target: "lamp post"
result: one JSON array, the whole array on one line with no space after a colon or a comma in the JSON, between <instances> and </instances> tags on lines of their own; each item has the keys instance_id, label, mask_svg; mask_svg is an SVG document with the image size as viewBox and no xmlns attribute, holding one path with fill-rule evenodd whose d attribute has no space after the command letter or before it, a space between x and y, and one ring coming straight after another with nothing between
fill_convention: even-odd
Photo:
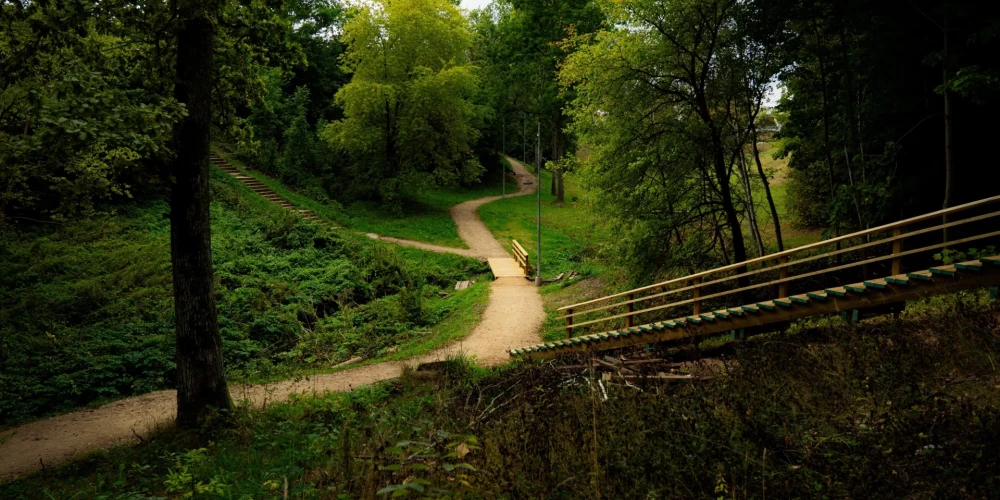
<instances>
[{"instance_id":1,"label":"lamp post","mask_svg":"<svg viewBox=\"0 0 1000 500\"><path fill-rule=\"evenodd\" d=\"M502 180L502 199L505 198L505 189L506 171L506 167L504 166L504 162L503 160L501 164ZM502 160L506 159L505 134L505 117L503 117L503 125L502 142L503 146L502 153Z\"/></svg>"},{"instance_id":2,"label":"lamp post","mask_svg":"<svg viewBox=\"0 0 1000 500\"><path fill-rule=\"evenodd\" d=\"M540 154L540 121L536 121L536 125L537 129L536 134L536 187L537 213L536 219L537 235L537 259L535 285L539 287L542 285L541 266L541 200L540 196L541 190L541 174L540 163L541 159Z\"/></svg>"}]
</instances>

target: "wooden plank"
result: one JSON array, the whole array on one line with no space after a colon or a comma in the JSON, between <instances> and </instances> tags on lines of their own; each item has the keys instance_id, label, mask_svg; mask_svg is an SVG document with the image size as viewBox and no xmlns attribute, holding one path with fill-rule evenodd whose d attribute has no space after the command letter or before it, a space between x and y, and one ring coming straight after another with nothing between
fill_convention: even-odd
<instances>
[{"instance_id":1,"label":"wooden plank","mask_svg":"<svg viewBox=\"0 0 1000 500\"><path fill-rule=\"evenodd\" d=\"M735 316L740 317L744 315L744 311L741 309L731 308L727 310L731 315Z\"/></svg>"},{"instance_id":2,"label":"wooden plank","mask_svg":"<svg viewBox=\"0 0 1000 500\"><path fill-rule=\"evenodd\" d=\"M918 271L907 273L906 276L913 279L924 281L933 281L933 276L931 272L927 270L921 270L923 271Z\"/></svg>"},{"instance_id":3,"label":"wooden plank","mask_svg":"<svg viewBox=\"0 0 1000 500\"><path fill-rule=\"evenodd\" d=\"M957 270L976 272L981 271L982 267L982 263L978 261L972 261L974 262L960 263L956 263L955 266Z\"/></svg>"},{"instance_id":4,"label":"wooden plank","mask_svg":"<svg viewBox=\"0 0 1000 500\"><path fill-rule=\"evenodd\" d=\"M885 277L886 282L892 285L909 285L909 278L905 275L899 275L895 276Z\"/></svg>"},{"instance_id":5,"label":"wooden plank","mask_svg":"<svg viewBox=\"0 0 1000 500\"><path fill-rule=\"evenodd\" d=\"M933 267L928 270L933 274L950 277L954 277L956 270L955 266L948 266L943 266Z\"/></svg>"},{"instance_id":6,"label":"wooden plank","mask_svg":"<svg viewBox=\"0 0 1000 500\"><path fill-rule=\"evenodd\" d=\"M825 291L816 291L814 292L807 292L806 295L808 298L816 300L826 300L828 297L828 293Z\"/></svg>"},{"instance_id":7,"label":"wooden plank","mask_svg":"<svg viewBox=\"0 0 1000 500\"><path fill-rule=\"evenodd\" d=\"M874 279L872 280L864 281L863 283L866 287L879 289L881 290L886 288L889 284L883 279Z\"/></svg>"},{"instance_id":8,"label":"wooden plank","mask_svg":"<svg viewBox=\"0 0 1000 500\"><path fill-rule=\"evenodd\" d=\"M845 285L844 288L851 292L858 293L864 293L867 291L867 287L861 283L857 283L855 284Z\"/></svg>"},{"instance_id":9,"label":"wooden plank","mask_svg":"<svg viewBox=\"0 0 1000 500\"><path fill-rule=\"evenodd\" d=\"M793 302L800 304L809 304L810 300L810 298L806 295L795 295L797 296L792 296L788 298Z\"/></svg>"},{"instance_id":10,"label":"wooden plank","mask_svg":"<svg viewBox=\"0 0 1000 500\"><path fill-rule=\"evenodd\" d=\"M767 311L774 311L775 309L773 302L764 302L760 303L757 303L756 306L760 309Z\"/></svg>"}]
</instances>

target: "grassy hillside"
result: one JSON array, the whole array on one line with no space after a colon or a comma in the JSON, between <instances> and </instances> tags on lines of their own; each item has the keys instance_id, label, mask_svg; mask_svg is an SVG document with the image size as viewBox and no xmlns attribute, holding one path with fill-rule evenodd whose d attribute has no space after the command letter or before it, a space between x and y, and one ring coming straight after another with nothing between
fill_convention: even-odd
<instances>
[{"instance_id":1,"label":"grassy hillside","mask_svg":"<svg viewBox=\"0 0 1000 500\"><path fill-rule=\"evenodd\" d=\"M454 292L453 283L485 273L488 269L476 260L409 249L401 250L346 231L331 230L306 222L263 200L222 172L212 170L213 253L224 356L231 380L259 381L324 369L350 357L416 354L468 333L488 299L486 280L467 290ZM0 395L0 427L56 411L173 386L174 378L173 325L167 206L162 200L117 207L114 214L63 224L9 226L0 239Z\"/></svg>"},{"instance_id":2,"label":"grassy hillside","mask_svg":"<svg viewBox=\"0 0 1000 500\"><path fill-rule=\"evenodd\" d=\"M420 192L412 199L404 200L402 211L396 214L375 201L360 201L341 206L335 202L324 204L297 193L276 180L254 170L225 152L219 151L230 163L263 182L276 192L299 206L310 209L320 215L348 228L358 231L418 241L456 248L468 248L457 234L457 228L449 213L450 207L465 201L490 196L499 196L502 192L502 183L500 177L483 177L481 184L450 189L433 189Z\"/></svg>"},{"instance_id":3,"label":"grassy hillside","mask_svg":"<svg viewBox=\"0 0 1000 500\"><path fill-rule=\"evenodd\" d=\"M992 497L1000 476L1000 384L994 355L1000 350L998 307L979 292L911 304L898 321L879 317L854 326L827 319L797 324L790 333L758 337L703 353L714 357L695 368L705 379L668 384L654 379L602 380L587 369L540 364L485 371L456 360L441 368L435 379L411 376L370 389L299 400L241 414L233 429L184 435L171 431L140 445L118 448L0 487L3 498L139 498L180 495L202 489L201 498L369 498L379 491L410 490L411 496L481 498L881 498ZM698 359L700 350L691 345L666 352L672 359Z\"/></svg>"}]
</instances>

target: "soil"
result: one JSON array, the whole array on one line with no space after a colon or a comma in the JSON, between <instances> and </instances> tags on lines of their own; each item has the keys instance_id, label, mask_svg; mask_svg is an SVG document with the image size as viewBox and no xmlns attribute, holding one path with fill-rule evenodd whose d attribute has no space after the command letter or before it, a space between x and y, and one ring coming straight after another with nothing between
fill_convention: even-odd
<instances>
[{"instance_id":1,"label":"soil","mask_svg":"<svg viewBox=\"0 0 1000 500\"><path fill-rule=\"evenodd\" d=\"M403 361L384 362L342 371L263 385L230 387L231 393L237 404L251 404L258 407L288 399L290 395L344 391L398 377L406 367L441 360L458 353L473 357L478 363L488 366L507 362L507 349L540 342L539 331L545 319L541 298L534 286L523 278L500 278L492 282L489 303L480 322L466 339L422 356ZM6 480L43 468L54 466L81 455L120 444L128 444L143 439L158 427L170 425L176 415L176 392L167 390L124 399L98 407L47 418L0 432L0 480ZM463 202L450 209L459 233L470 249L464 250L384 237L378 239L425 249L482 258L510 256L477 217L476 211L481 205L500 198L494 196ZM519 191L508 196L526 195L534 192L533 178L521 164L510 159L518 178Z\"/></svg>"}]
</instances>

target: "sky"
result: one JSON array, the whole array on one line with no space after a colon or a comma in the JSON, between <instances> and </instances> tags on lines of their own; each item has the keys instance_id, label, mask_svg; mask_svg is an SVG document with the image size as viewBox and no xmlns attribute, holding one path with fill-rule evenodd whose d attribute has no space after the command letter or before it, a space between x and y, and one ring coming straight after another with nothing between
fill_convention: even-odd
<instances>
[{"instance_id":1,"label":"sky","mask_svg":"<svg viewBox=\"0 0 1000 500\"><path fill-rule=\"evenodd\" d=\"M477 9L485 6L489 4L491 0L461 0L461 7L470 10Z\"/></svg>"}]
</instances>

